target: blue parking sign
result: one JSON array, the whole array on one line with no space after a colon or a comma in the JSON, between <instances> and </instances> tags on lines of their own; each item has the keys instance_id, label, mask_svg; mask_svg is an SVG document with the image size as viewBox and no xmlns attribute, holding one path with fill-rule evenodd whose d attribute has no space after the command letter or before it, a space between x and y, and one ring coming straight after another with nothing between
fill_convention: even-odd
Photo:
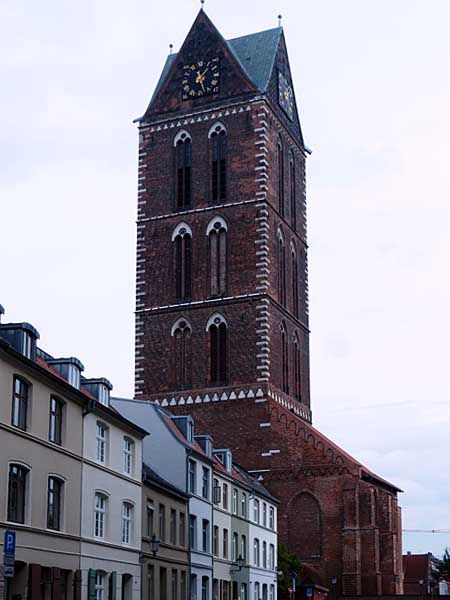
<instances>
[{"instance_id":1,"label":"blue parking sign","mask_svg":"<svg viewBox=\"0 0 450 600\"><path fill-rule=\"evenodd\" d=\"M6 554L10 554L14 555L15 553L16 541L16 532L7 530L4 533L4 553Z\"/></svg>"}]
</instances>

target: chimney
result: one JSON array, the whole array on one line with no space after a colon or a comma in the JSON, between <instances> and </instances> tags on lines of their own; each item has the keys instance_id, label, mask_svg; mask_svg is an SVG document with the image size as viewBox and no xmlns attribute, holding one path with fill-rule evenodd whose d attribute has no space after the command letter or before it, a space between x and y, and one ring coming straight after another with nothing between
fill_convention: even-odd
<instances>
[{"instance_id":1,"label":"chimney","mask_svg":"<svg viewBox=\"0 0 450 600\"><path fill-rule=\"evenodd\" d=\"M109 380L105 378L89 379L82 378L81 382L83 387L97 399L97 401L106 406L109 406L110 402L110 393L113 388L112 384Z\"/></svg>"},{"instance_id":2,"label":"chimney","mask_svg":"<svg viewBox=\"0 0 450 600\"><path fill-rule=\"evenodd\" d=\"M8 324L0 324L0 336L12 346L14 350L31 360L35 361L36 357L36 343L40 336L37 330L30 323L12 323ZM4 312L3 307L2 310Z\"/></svg>"},{"instance_id":3,"label":"chimney","mask_svg":"<svg viewBox=\"0 0 450 600\"><path fill-rule=\"evenodd\" d=\"M51 366L71 385L77 389L80 389L81 373L84 369L84 367L80 360L74 357L70 357L68 358L60 358L47 360L47 363Z\"/></svg>"}]
</instances>

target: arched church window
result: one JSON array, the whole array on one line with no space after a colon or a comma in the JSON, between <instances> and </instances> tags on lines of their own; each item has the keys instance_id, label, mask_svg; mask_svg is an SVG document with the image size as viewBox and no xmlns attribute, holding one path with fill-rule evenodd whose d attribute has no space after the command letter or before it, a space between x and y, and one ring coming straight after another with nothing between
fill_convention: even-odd
<instances>
[{"instance_id":1,"label":"arched church window","mask_svg":"<svg viewBox=\"0 0 450 600\"><path fill-rule=\"evenodd\" d=\"M176 198L177 208L181 209L189 207L191 203L191 164L192 148L191 137L189 133L183 130L179 132L175 138L174 143L176 154Z\"/></svg>"},{"instance_id":2,"label":"arched church window","mask_svg":"<svg viewBox=\"0 0 450 600\"><path fill-rule=\"evenodd\" d=\"M176 321L172 328L171 334L174 339L174 368L173 370L176 389L183 389L191 387L192 381L192 330L188 320L181 318Z\"/></svg>"},{"instance_id":3,"label":"arched church window","mask_svg":"<svg viewBox=\"0 0 450 600\"><path fill-rule=\"evenodd\" d=\"M296 230L297 220L297 214L296 191L296 171L294 155L290 151L289 160L289 185L290 203L291 219L292 227Z\"/></svg>"},{"instance_id":4,"label":"arched church window","mask_svg":"<svg viewBox=\"0 0 450 600\"><path fill-rule=\"evenodd\" d=\"M284 155L283 144L280 136L277 147L278 179L278 206L281 216L284 216Z\"/></svg>"},{"instance_id":5,"label":"arched church window","mask_svg":"<svg viewBox=\"0 0 450 600\"><path fill-rule=\"evenodd\" d=\"M303 560L310 560L319 559L322 554L322 513L320 505L316 498L311 493L303 492L293 498L289 505L288 512L288 535L289 547Z\"/></svg>"},{"instance_id":6,"label":"arched church window","mask_svg":"<svg viewBox=\"0 0 450 600\"><path fill-rule=\"evenodd\" d=\"M288 394L289 392L289 361L288 342L288 338L285 324L283 322L280 329L281 347L282 369L282 379L281 383L282 391Z\"/></svg>"},{"instance_id":7,"label":"arched church window","mask_svg":"<svg viewBox=\"0 0 450 600\"><path fill-rule=\"evenodd\" d=\"M208 320L206 329L209 334L210 356L210 384L224 384L227 380L227 324L224 318L221 314L217 313Z\"/></svg>"},{"instance_id":8,"label":"arched church window","mask_svg":"<svg viewBox=\"0 0 450 600\"><path fill-rule=\"evenodd\" d=\"M227 182L227 166L226 162L227 144L227 131L222 123L216 123L211 128L209 132L209 137L211 141L211 156L212 160L211 165L211 184L212 202L217 203L226 200Z\"/></svg>"},{"instance_id":9,"label":"arched church window","mask_svg":"<svg viewBox=\"0 0 450 600\"><path fill-rule=\"evenodd\" d=\"M293 339L293 346L294 378L294 395L297 400L301 401L301 351L300 342L297 332Z\"/></svg>"},{"instance_id":10,"label":"arched church window","mask_svg":"<svg viewBox=\"0 0 450 600\"><path fill-rule=\"evenodd\" d=\"M277 250L278 284L278 298L280 303L284 306L286 305L286 265L285 246L283 236L280 229L277 236Z\"/></svg>"},{"instance_id":11,"label":"arched church window","mask_svg":"<svg viewBox=\"0 0 450 600\"><path fill-rule=\"evenodd\" d=\"M291 277L292 299L292 307L294 316L298 318L299 314L299 289L298 266L298 262L296 250L294 244L291 247Z\"/></svg>"},{"instance_id":12,"label":"arched church window","mask_svg":"<svg viewBox=\"0 0 450 600\"><path fill-rule=\"evenodd\" d=\"M189 226L185 222L178 225L173 234L172 239L174 246L175 280L176 301L184 301L191 299L191 273L192 267L191 263L192 259L191 251L192 239L192 232Z\"/></svg>"},{"instance_id":13,"label":"arched church window","mask_svg":"<svg viewBox=\"0 0 450 600\"><path fill-rule=\"evenodd\" d=\"M227 223L220 217L216 217L208 224L207 232L209 247L209 252L210 296L216 296L224 294L226 290L227 268Z\"/></svg>"}]
</instances>

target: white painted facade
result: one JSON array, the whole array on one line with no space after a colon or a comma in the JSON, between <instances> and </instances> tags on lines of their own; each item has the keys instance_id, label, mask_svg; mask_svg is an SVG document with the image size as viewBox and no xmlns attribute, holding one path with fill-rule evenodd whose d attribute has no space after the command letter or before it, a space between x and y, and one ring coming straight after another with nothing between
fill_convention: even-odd
<instances>
[{"instance_id":1,"label":"white painted facade","mask_svg":"<svg viewBox=\"0 0 450 600\"><path fill-rule=\"evenodd\" d=\"M125 417L145 428L150 434L143 442L143 460L169 482L190 495L189 503L188 534L194 543L190 545L191 576L190 581L190 600L201 600L203 596L208 600L212 598L213 565L212 546L213 518L212 493L212 468L213 462L193 438L193 421L189 416L185 422L178 421L184 417L175 417L154 403L124 399L112 398L112 405ZM203 493L203 469L207 470L209 479L205 498ZM195 476L190 480L189 461L195 465ZM204 536L203 527L208 524ZM206 595L203 594L203 585L206 589Z\"/></svg>"},{"instance_id":2,"label":"white painted facade","mask_svg":"<svg viewBox=\"0 0 450 600\"><path fill-rule=\"evenodd\" d=\"M250 507L249 546L249 600L275 600L277 596L277 576L276 572L277 560L277 509L275 504L266 497L254 492Z\"/></svg>"},{"instance_id":3,"label":"white painted facade","mask_svg":"<svg viewBox=\"0 0 450 600\"><path fill-rule=\"evenodd\" d=\"M140 600L141 576L140 557L141 543L142 441L131 427L127 427L121 420L111 416L112 412L96 406L93 411L86 415L84 422L83 449L81 551L80 567L82 572L83 599L88 598L89 575L97 577L96 586L103 585L103 598L122 598L126 600Z\"/></svg>"}]
</instances>

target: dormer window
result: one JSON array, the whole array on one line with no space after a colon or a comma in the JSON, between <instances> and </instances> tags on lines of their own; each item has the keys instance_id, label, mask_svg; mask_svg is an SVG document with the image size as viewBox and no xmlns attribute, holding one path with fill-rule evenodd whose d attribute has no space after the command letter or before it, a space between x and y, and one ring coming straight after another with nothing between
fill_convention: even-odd
<instances>
[{"instance_id":1,"label":"dormer window","mask_svg":"<svg viewBox=\"0 0 450 600\"><path fill-rule=\"evenodd\" d=\"M109 380L105 378L93 379L87 379L83 378L82 382L83 388L84 388L97 399L98 402L105 406L109 406L110 402L110 392L113 387Z\"/></svg>"},{"instance_id":2,"label":"dormer window","mask_svg":"<svg viewBox=\"0 0 450 600\"><path fill-rule=\"evenodd\" d=\"M81 381L81 373L85 368L77 358L71 357L69 358L60 358L47 360L47 363L51 366L72 386L77 389L80 389Z\"/></svg>"},{"instance_id":3,"label":"dormer window","mask_svg":"<svg viewBox=\"0 0 450 600\"><path fill-rule=\"evenodd\" d=\"M173 422L189 443L193 443L194 439L194 422L191 416L176 416L171 418Z\"/></svg>"},{"instance_id":4,"label":"dormer window","mask_svg":"<svg viewBox=\"0 0 450 600\"><path fill-rule=\"evenodd\" d=\"M39 334L33 326L27 323L20 323L16 324L4 324L0 325L0 337L4 338L15 350L26 358L34 361L36 356L36 342L39 338Z\"/></svg>"}]
</instances>

